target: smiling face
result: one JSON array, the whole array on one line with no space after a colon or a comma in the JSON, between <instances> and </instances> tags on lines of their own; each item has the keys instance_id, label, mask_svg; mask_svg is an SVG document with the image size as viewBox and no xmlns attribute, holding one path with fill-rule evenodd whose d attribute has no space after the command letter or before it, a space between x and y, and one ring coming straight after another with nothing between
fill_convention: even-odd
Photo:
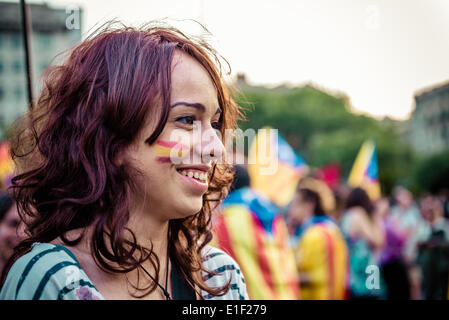
<instances>
[{"instance_id":1,"label":"smiling face","mask_svg":"<svg viewBox=\"0 0 449 320\"><path fill-rule=\"evenodd\" d=\"M141 173L136 184L137 188L133 193L131 203L139 208L149 212L157 218L163 220L182 218L195 214L201 210L203 203L203 196L207 190L212 167L215 160L211 159L210 155L221 155L224 151L224 147L218 133L221 126L221 112L214 84L206 70L193 58L183 53L175 51L172 62L170 109L167 121L165 126L155 143L150 145L147 140L155 130L158 119L152 119L144 127L139 136L129 149L127 153L132 163ZM189 156L181 163L169 155L180 153ZM201 136L195 133L194 127L201 127ZM182 144L178 142L181 137Z\"/></svg>"}]
</instances>

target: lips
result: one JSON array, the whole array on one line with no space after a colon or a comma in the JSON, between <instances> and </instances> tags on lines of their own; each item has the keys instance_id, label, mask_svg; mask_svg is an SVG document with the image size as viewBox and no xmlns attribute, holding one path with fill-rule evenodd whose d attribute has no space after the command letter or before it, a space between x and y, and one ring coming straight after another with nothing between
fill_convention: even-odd
<instances>
[{"instance_id":1,"label":"lips","mask_svg":"<svg viewBox=\"0 0 449 320\"><path fill-rule=\"evenodd\" d=\"M178 170L185 170L189 169L201 171L206 172L206 173L210 171L211 167L207 165L182 165L175 168Z\"/></svg>"},{"instance_id":2,"label":"lips","mask_svg":"<svg viewBox=\"0 0 449 320\"><path fill-rule=\"evenodd\" d=\"M187 165L183 166L176 167L177 172L180 174L181 178L186 186L191 189L200 193L206 192L208 188L208 174L210 167L206 165Z\"/></svg>"}]
</instances>

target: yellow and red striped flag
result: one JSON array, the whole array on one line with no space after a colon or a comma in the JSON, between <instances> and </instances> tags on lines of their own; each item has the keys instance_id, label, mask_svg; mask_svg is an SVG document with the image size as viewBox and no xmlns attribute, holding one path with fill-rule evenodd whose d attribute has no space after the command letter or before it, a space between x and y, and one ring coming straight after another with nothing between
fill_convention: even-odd
<instances>
[{"instance_id":1,"label":"yellow and red striped flag","mask_svg":"<svg viewBox=\"0 0 449 320\"><path fill-rule=\"evenodd\" d=\"M225 200L222 205L221 211L217 216L213 224L214 239L212 244L229 254L237 261L245 278L250 299L271 300L296 300L300 298L298 273L296 267L293 249L289 246L289 237L287 227L279 208L270 201L247 187L232 192Z\"/></svg>"},{"instance_id":2,"label":"yellow and red striped flag","mask_svg":"<svg viewBox=\"0 0 449 320\"><path fill-rule=\"evenodd\" d=\"M308 167L305 162L281 136L277 134L277 130L274 130L268 127L263 127L259 132L252 143L250 148L248 157L249 161L248 167L248 171L250 178L251 188L256 191L261 193L277 205L282 207L288 205L293 198L299 179L307 172Z\"/></svg>"},{"instance_id":3,"label":"yellow and red striped flag","mask_svg":"<svg viewBox=\"0 0 449 320\"><path fill-rule=\"evenodd\" d=\"M353 166L350 173L348 180L348 185L352 187L359 187L365 190L373 201L380 198L381 194L380 185L378 175L377 152L375 143L372 141L365 141L362 146L357 156Z\"/></svg>"}]
</instances>

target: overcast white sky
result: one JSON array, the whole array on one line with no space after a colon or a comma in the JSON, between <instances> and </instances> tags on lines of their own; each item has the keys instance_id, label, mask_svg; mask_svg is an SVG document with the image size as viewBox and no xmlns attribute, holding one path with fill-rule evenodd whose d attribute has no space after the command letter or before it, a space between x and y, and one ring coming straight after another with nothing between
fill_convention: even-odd
<instances>
[{"instance_id":1,"label":"overcast white sky","mask_svg":"<svg viewBox=\"0 0 449 320\"><path fill-rule=\"evenodd\" d=\"M379 117L387 115L397 119L406 119L413 108L413 96L416 91L449 80L449 0L221 0L125 0L51 0L47 3L58 6L79 5L84 9L83 32L87 32L94 25L116 17L135 26L145 21L167 17L173 19L194 19L204 23L213 35L213 44L230 63L234 75L238 72L244 72L252 84L278 85L285 82L297 86L309 81L332 91L342 91L348 95L355 109ZM173 24L188 32L193 23Z\"/></svg>"}]
</instances>

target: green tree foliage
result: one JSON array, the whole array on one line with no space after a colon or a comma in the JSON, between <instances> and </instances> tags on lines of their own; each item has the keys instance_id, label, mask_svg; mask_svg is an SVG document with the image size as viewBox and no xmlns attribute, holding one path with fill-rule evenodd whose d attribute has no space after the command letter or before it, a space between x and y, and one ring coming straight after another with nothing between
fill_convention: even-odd
<instances>
[{"instance_id":1,"label":"green tree foliage","mask_svg":"<svg viewBox=\"0 0 449 320\"><path fill-rule=\"evenodd\" d=\"M407 184L410 179L410 174L413 163L413 154L410 148L402 141L393 124L385 123L363 115L358 115L352 112L349 100L345 95L334 95L318 89L310 85L298 88L290 88L280 87L272 89L257 89L247 86L242 88L237 100L246 110L247 121L240 123L242 129L252 128L257 129L266 125L279 129L279 132L306 161L311 167L318 167L335 161L341 165L344 179L348 176L358 151L365 140L373 139L376 143L378 149L379 177L383 192L388 194L397 183Z\"/></svg>"},{"instance_id":2,"label":"green tree foliage","mask_svg":"<svg viewBox=\"0 0 449 320\"><path fill-rule=\"evenodd\" d=\"M421 193L427 191L432 193L436 193L444 189L449 190L449 151L443 151L443 152L419 160L414 171L413 187L414 191Z\"/></svg>"},{"instance_id":3,"label":"green tree foliage","mask_svg":"<svg viewBox=\"0 0 449 320\"><path fill-rule=\"evenodd\" d=\"M0 141L4 140L6 137L6 126L5 126L0 123Z\"/></svg>"}]
</instances>

